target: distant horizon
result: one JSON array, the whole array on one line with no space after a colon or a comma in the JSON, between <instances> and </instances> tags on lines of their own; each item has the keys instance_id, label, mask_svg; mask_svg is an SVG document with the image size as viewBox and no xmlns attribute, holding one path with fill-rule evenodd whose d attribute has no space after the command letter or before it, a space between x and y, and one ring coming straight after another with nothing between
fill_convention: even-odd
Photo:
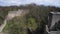
<instances>
[{"instance_id":1,"label":"distant horizon","mask_svg":"<svg viewBox=\"0 0 60 34\"><path fill-rule=\"evenodd\" d=\"M38 5L42 5L49 6L53 6L60 7L60 0L0 0L0 6L12 6L17 5L15 6L23 5L27 4L34 3Z\"/></svg>"},{"instance_id":2,"label":"distant horizon","mask_svg":"<svg viewBox=\"0 0 60 34\"><path fill-rule=\"evenodd\" d=\"M5 7L16 6L18 7L22 5L22 6L26 6L30 4L22 4L20 5L15 5L5 6L1 6L0 4L1 7ZM36 4L37 6L44 6L49 7L47 6L54 7L60 8L60 7L55 6L45 5L41 4L41 5ZM36 3L29 3L31 4L35 4Z\"/></svg>"}]
</instances>

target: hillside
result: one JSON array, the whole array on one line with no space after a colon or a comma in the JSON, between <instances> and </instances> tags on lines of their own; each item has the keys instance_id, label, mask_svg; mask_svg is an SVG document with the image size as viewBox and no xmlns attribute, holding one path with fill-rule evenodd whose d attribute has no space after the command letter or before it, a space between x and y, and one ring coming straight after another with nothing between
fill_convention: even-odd
<instances>
[{"instance_id":1,"label":"hillside","mask_svg":"<svg viewBox=\"0 0 60 34\"><path fill-rule=\"evenodd\" d=\"M30 34L28 33L33 34L40 34L38 33L44 34L43 31L44 33L44 28L47 22L47 17L49 13L49 12L54 11L60 11L60 8L56 7L51 6L53 7L49 6L42 6L44 5L39 6L34 4L28 4L30 5L22 6L23 5L19 6L12 6L6 7L8 6L4 7L0 6L0 16L2 20L3 21L4 21L5 18L9 11L17 11L18 9L29 10L29 13L25 15L22 17L16 17L9 21L8 21L7 25L4 30L3 32L7 31L5 30L9 31L10 34L23 34L23 33L27 34L25 33ZM0 21L1 21L1 20L0 19ZM24 29L24 27L25 27L25 28ZM24 30L25 30L25 31L24 32ZM2 22L2 23L3 23L3 22Z\"/></svg>"}]
</instances>

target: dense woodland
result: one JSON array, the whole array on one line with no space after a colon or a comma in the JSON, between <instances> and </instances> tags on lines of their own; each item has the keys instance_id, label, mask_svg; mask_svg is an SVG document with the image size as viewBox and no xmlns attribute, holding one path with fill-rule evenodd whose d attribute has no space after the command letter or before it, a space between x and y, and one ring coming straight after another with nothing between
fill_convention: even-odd
<instances>
[{"instance_id":1,"label":"dense woodland","mask_svg":"<svg viewBox=\"0 0 60 34\"><path fill-rule=\"evenodd\" d=\"M10 33L8 34L44 34L44 30L45 26L47 23L47 19L49 12L54 11L58 11L59 13L60 9L59 7L49 6L40 5L32 4L29 4L27 5L14 6L3 6L5 7L1 6L0 7L0 20L1 18L0 23L2 19L2 23L0 25L2 24L5 18L9 11L17 11L19 9L23 9L27 10L28 9L29 11L30 12L22 17L16 17L9 21L8 22L3 32L9 31L8 32Z\"/></svg>"}]
</instances>

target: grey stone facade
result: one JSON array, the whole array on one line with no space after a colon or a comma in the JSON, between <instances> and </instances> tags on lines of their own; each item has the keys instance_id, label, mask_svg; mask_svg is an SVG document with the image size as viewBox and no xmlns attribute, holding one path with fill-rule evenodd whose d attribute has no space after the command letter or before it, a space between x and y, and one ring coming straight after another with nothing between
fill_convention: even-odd
<instances>
[{"instance_id":1,"label":"grey stone facade","mask_svg":"<svg viewBox=\"0 0 60 34\"><path fill-rule=\"evenodd\" d=\"M52 30L54 26L55 27L55 25L58 23L58 21L60 21L60 12L50 12L49 16L48 16L48 23L46 27L46 32L47 32L47 34L60 34L60 31L57 29L57 31L54 31ZM58 27L56 26L56 28L53 29L56 29ZM59 26L59 25L58 25ZM60 27L59 28L60 28ZM45 34L46 34L46 33Z\"/></svg>"}]
</instances>

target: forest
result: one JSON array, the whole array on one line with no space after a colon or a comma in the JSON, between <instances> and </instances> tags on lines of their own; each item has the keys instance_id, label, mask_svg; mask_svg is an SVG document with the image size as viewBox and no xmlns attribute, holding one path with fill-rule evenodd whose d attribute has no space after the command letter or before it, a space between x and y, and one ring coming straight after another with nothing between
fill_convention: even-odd
<instances>
[{"instance_id":1,"label":"forest","mask_svg":"<svg viewBox=\"0 0 60 34\"><path fill-rule=\"evenodd\" d=\"M40 5L32 4L27 4L27 5L13 6L0 6L0 22L2 21L2 23L1 23L0 24L0 25L3 24L3 22L5 18L9 11L17 11L18 9L29 10L29 13L25 15L20 17L16 17L11 20L8 21L7 24L4 29L3 32L7 32L7 30L9 34L44 34L45 26L47 23L48 18L47 20L47 18L49 14L49 12L57 12L55 11L60 12L60 8L59 7L49 6Z\"/></svg>"}]
</instances>

